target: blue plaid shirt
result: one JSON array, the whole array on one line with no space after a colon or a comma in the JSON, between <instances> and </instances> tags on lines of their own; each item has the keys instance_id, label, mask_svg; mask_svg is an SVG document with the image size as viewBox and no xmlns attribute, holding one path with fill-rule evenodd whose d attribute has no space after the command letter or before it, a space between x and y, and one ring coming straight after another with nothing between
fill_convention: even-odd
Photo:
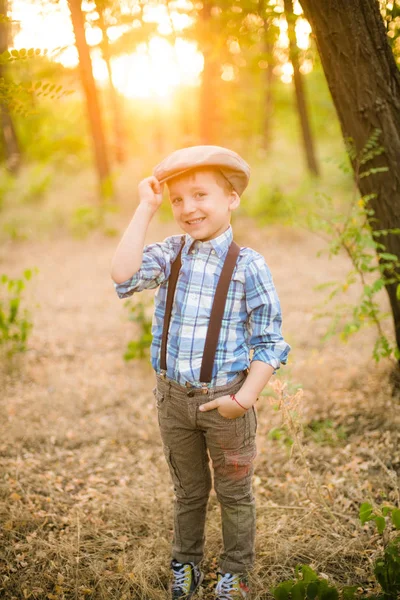
<instances>
[{"instance_id":1,"label":"blue plaid shirt","mask_svg":"<svg viewBox=\"0 0 400 600\"><path fill-rule=\"evenodd\" d=\"M250 364L250 349L254 349L251 360L263 361L273 366L275 374L281 363L286 364L290 346L282 337L281 328L282 319L279 299L275 289L271 273L262 255L247 247L243 247L240 251L229 288L218 343L210 386L225 385ZM183 385L188 382L197 387L201 386L199 379L205 341L215 290L229 246L233 238L232 226L223 233L210 241L202 242L186 234L181 256L182 265L177 283L169 330L167 349L167 377ZM152 325L151 363L155 371L160 373L160 352L168 283L172 263L176 257L182 244L182 236L174 235L160 242L144 246L142 264L138 272L125 282L114 284L118 297L125 298L143 290L158 288L155 297L155 308Z\"/></svg>"}]
</instances>

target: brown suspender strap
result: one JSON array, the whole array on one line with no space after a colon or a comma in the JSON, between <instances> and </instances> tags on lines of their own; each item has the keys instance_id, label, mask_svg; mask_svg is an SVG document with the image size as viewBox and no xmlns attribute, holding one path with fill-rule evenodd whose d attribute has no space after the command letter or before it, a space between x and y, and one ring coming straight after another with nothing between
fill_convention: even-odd
<instances>
[{"instance_id":1,"label":"brown suspender strap","mask_svg":"<svg viewBox=\"0 0 400 600\"><path fill-rule=\"evenodd\" d=\"M210 319L207 332L200 375L200 382L211 383L213 366L225 307L227 295L232 276L233 271L241 248L233 241L232 241L223 265L217 286L211 311Z\"/></svg>"},{"instance_id":2,"label":"brown suspender strap","mask_svg":"<svg viewBox=\"0 0 400 600\"><path fill-rule=\"evenodd\" d=\"M211 381L214 362L228 290L234 268L241 248L233 241L232 241L223 265L217 286L211 311L209 324L208 326L200 374L200 382L207 383ZM171 267L171 272L169 277L165 312L161 346L160 364L161 370L166 372L167 368L166 363L166 351L169 326L171 317L172 307L178 277L181 265L181 256L182 246Z\"/></svg>"},{"instance_id":3,"label":"brown suspender strap","mask_svg":"<svg viewBox=\"0 0 400 600\"><path fill-rule=\"evenodd\" d=\"M162 371L167 371L166 360L166 354L167 340L174 296L178 277L181 266L181 253L184 243L184 238L183 236L181 247L177 256L171 265L171 269L170 276L168 280L168 286L166 304L161 344L160 367Z\"/></svg>"}]
</instances>

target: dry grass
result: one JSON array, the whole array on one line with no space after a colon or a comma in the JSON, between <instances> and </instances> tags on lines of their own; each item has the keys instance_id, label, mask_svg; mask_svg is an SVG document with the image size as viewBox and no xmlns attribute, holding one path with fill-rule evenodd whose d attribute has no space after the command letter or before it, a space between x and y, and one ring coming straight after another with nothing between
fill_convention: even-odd
<instances>
[{"instance_id":1,"label":"dry grass","mask_svg":"<svg viewBox=\"0 0 400 600\"><path fill-rule=\"evenodd\" d=\"M152 394L153 374L147 362L123 363L122 354L134 331L112 285L108 270L117 241L95 233L84 240L73 240L65 234L52 239L5 244L0 253L0 270L12 276L36 264L40 270L25 294L33 312L34 326L27 353L1 374L1 479L0 596L9 600L25 598L40 599L167 599L168 571L172 521L172 490L161 447ZM280 369L268 388L278 399L259 401L258 455L254 482L258 511L257 561L253 576L255 600L271 597L270 586L292 576L294 565L306 562L338 584L358 584L366 590L373 589L372 562L382 545L372 526L360 527L357 514L361 501L398 502L398 475L400 467L398 400L391 396L388 382L390 363L375 364L370 355L376 332L367 329L345 345L335 340L320 342L325 323L312 320L313 307L322 298L312 289L315 284L342 277L347 265L344 255L333 261L315 257L323 242L302 232L273 227L257 230L251 220L238 227L236 238L262 252L272 270L282 304L285 338L293 346L288 365ZM212 598L213 574L221 543L219 510L215 495L211 496L207 529L206 577L203 599ZM270 430L283 427L296 442L290 455L282 440L269 439ZM173 225L153 223L148 240L162 238L176 231ZM284 382L285 400L276 410ZM121 230L128 223L120 219ZM381 302L388 306L383 292ZM385 329L391 335L390 322Z\"/></svg>"}]
</instances>

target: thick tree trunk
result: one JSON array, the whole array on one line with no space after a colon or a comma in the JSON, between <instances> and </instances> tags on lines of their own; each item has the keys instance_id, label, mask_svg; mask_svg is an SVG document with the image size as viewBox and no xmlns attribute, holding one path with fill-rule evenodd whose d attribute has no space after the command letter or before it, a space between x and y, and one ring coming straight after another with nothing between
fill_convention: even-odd
<instances>
[{"instance_id":1,"label":"thick tree trunk","mask_svg":"<svg viewBox=\"0 0 400 600\"><path fill-rule=\"evenodd\" d=\"M300 0L304 12L312 27L331 94L340 120L343 136L352 138L357 151L361 150L374 129L379 128L382 132L379 141L386 151L365 166L388 167L388 172L375 173L360 179L356 176L360 191L363 195L375 193L376 197L368 202L375 212L371 225L374 230L400 227L400 74L389 45L377 0L366 0ZM396 295L397 283L387 285L394 321L397 345L400 349L400 305ZM378 240L386 245L387 251L400 257L400 239L398 235L390 234ZM353 161L353 168L357 171L357 161Z\"/></svg>"},{"instance_id":2,"label":"thick tree trunk","mask_svg":"<svg viewBox=\"0 0 400 600\"><path fill-rule=\"evenodd\" d=\"M100 182L100 191L102 196L108 195L110 190L110 174L105 137L104 132L98 95L92 70L92 66L89 48L86 41L84 25L84 19L81 8L81 0L68 0L79 58L81 78L86 98L87 109L95 155L97 169Z\"/></svg>"},{"instance_id":3,"label":"thick tree trunk","mask_svg":"<svg viewBox=\"0 0 400 600\"><path fill-rule=\"evenodd\" d=\"M17 137L12 118L10 114L8 106L4 103L0 103L1 129L1 134L5 155L7 170L14 174L18 172L21 162L21 155L18 142ZM6 52L9 46L10 30L10 25L6 22L0 22L0 53ZM8 8L8 4L7 0L0 0L0 15L7 16ZM0 77L7 81L7 75L5 65L0 65Z\"/></svg>"},{"instance_id":4,"label":"thick tree trunk","mask_svg":"<svg viewBox=\"0 0 400 600\"><path fill-rule=\"evenodd\" d=\"M123 163L125 159L125 145L123 128L122 123L122 114L121 107L118 96L113 83L112 77L111 60L110 49L106 25L102 8L97 1L96 5L99 16L99 26L102 32L103 37L101 46L103 58L107 67L109 83L109 91L110 103L112 111L114 124L114 132L115 157L118 163Z\"/></svg>"},{"instance_id":5,"label":"thick tree trunk","mask_svg":"<svg viewBox=\"0 0 400 600\"><path fill-rule=\"evenodd\" d=\"M284 0L285 13L288 25L289 49L289 54L293 69L293 76L295 91L297 109L299 117L303 145L306 158L306 162L309 170L315 175L319 175L319 171L315 153L313 140L305 95L305 88L302 75L300 71L299 54L296 38L295 27L295 23L296 17L293 12L293 4L292 0Z\"/></svg>"}]
</instances>

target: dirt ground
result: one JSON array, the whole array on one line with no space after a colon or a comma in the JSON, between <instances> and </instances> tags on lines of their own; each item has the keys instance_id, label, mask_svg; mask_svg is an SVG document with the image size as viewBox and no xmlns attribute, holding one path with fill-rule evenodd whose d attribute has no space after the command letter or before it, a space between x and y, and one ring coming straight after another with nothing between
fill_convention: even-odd
<instances>
[{"instance_id":1,"label":"dirt ground","mask_svg":"<svg viewBox=\"0 0 400 600\"><path fill-rule=\"evenodd\" d=\"M95 232L82 241L63 235L48 241L9 242L0 249L0 271L14 277L35 264L39 269L25 295L34 323L27 353L16 361L12 371L1 373L0 443L1 473L0 596L9 600L25 598L121 600L167 598L168 566L172 528L172 489L160 441L152 391L154 376L148 361L123 362L123 353L136 328L127 318L127 311L115 291L108 271L118 240ZM376 590L372 563L382 548L382 541L371 523L361 527L357 515L363 501L399 503L400 442L398 399L391 396L388 378L392 367L389 361L374 362L371 355L377 331L365 328L345 344L336 338L321 342L328 320L313 320L313 314L327 292L315 292L314 286L325 281L342 280L350 265L343 254L331 260L316 253L325 246L323 239L309 233L275 226L259 229L249 220L236 225L235 240L261 252L270 266L282 305L284 338L292 347L288 362L273 377L258 405L258 453L254 483L258 513L256 566L252 577L255 600L271 597L271 586L292 576L295 565L306 563L338 585L357 585L366 593ZM209 505L203 598L212 598L215 566L221 545L219 507L213 492ZM276 399L284 383L286 410L292 401L292 416L300 443L289 449L293 431ZM177 232L173 224L153 223L147 241L156 240ZM385 333L392 339L392 324L389 318L384 324ZM360 290L355 288L345 300L356 302ZM388 310L388 301L382 291L381 305ZM129 223L121 221L121 231Z\"/></svg>"}]
</instances>

